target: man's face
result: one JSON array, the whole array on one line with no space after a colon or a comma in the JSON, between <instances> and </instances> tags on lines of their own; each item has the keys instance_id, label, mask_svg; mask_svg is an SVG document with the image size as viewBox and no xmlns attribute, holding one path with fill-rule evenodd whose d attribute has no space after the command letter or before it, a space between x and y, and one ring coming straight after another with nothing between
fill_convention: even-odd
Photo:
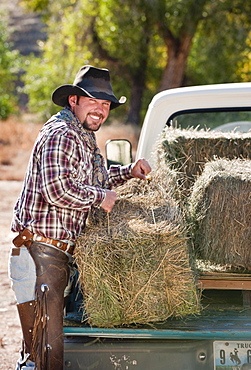
<instances>
[{"instance_id":1,"label":"man's face","mask_svg":"<svg viewBox=\"0 0 251 370\"><path fill-rule=\"evenodd\" d=\"M81 96L78 98L74 95L69 97L69 101L72 110L78 118L83 125L84 128L90 131L97 131L104 122L105 122L109 115L111 102L107 100L104 100L86 97Z\"/></svg>"}]
</instances>

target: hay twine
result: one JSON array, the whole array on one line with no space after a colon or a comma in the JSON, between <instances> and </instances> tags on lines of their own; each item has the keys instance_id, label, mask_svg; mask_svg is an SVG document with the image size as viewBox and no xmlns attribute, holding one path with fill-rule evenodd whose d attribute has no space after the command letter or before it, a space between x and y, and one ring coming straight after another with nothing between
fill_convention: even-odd
<instances>
[{"instance_id":1,"label":"hay twine","mask_svg":"<svg viewBox=\"0 0 251 370\"><path fill-rule=\"evenodd\" d=\"M120 325L143 324L165 320L171 316L183 316L199 312L199 300L195 280L190 266L185 232L184 219L173 196L172 177L167 169L159 169L153 172L151 180L144 181L136 179L132 179L117 189L118 200L109 216L101 209L95 209L87 225L85 234L77 241L76 259L80 274L80 282L84 295L84 307L91 325L102 327L111 327Z\"/></svg>"}]
</instances>

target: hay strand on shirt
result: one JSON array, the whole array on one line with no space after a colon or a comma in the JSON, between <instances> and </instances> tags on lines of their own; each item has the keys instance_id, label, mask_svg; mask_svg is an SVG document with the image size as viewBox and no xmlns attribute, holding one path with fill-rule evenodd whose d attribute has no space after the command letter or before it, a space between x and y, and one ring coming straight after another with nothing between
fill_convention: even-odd
<instances>
[{"instance_id":1,"label":"hay strand on shirt","mask_svg":"<svg viewBox=\"0 0 251 370\"><path fill-rule=\"evenodd\" d=\"M91 325L102 327L111 327L120 325L143 324L164 320L171 316L183 316L200 311L195 280L189 262L187 242L185 235L183 217L172 195L171 176L165 171L160 169L152 174L152 180L146 181L133 179L117 189L118 199L109 217L109 234L107 215L100 209L96 209L86 229L86 233L79 239L76 254L76 259L80 273L80 281L84 294L85 309Z\"/></svg>"},{"instance_id":2,"label":"hay strand on shirt","mask_svg":"<svg viewBox=\"0 0 251 370\"><path fill-rule=\"evenodd\" d=\"M189 211L193 228L192 239L198 257L203 260L222 265L226 265L238 268L247 269L251 269L251 251L250 247L251 233L251 161L238 159L234 160L220 159L206 164L203 173L197 180L194 185L190 200Z\"/></svg>"}]
</instances>

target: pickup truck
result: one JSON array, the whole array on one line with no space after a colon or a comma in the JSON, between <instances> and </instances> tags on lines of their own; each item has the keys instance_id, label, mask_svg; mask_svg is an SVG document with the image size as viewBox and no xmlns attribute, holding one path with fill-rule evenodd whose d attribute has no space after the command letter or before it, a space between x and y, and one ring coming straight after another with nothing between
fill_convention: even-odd
<instances>
[{"instance_id":1,"label":"pickup truck","mask_svg":"<svg viewBox=\"0 0 251 370\"><path fill-rule=\"evenodd\" d=\"M214 280L200 278L199 284L202 291L202 301L203 309L200 315L178 319L170 318L166 322L158 323L153 326L103 328L91 327L81 322L82 313L76 299L71 305L67 312L64 325L65 351L64 355L65 369L105 370L109 369L152 370L216 370L225 369L238 370L251 369L251 274L246 274L239 276L218 276L216 285ZM203 128L217 130L217 126L223 126L222 130L235 127L241 131L247 131L251 126L251 83L237 83L189 87L172 89L159 93L153 97L145 116L138 144L136 158L145 157L154 165L154 159L151 154L156 141L166 125L179 127L196 126ZM116 157L115 162L121 161Z\"/></svg>"}]
</instances>

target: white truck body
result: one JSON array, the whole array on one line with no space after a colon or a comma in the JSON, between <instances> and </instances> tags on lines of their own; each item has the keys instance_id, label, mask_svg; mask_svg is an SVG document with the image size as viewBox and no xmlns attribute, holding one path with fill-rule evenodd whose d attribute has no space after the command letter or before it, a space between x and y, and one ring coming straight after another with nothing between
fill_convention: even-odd
<instances>
[{"instance_id":1,"label":"white truck body","mask_svg":"<svg viewBox=\"0 0 251 370\"><path fill-rule=\"evenodd\" d=\"M251 82L249 83L240 83L208 85L195 86L172 89L161 92L154 96L148 108L143 124L137 148L136 159L144 157L151 162L151 154L155 143L166 124L175 113L205 109L238 108L251 107Z\"/></svg>"}]
</instances>

